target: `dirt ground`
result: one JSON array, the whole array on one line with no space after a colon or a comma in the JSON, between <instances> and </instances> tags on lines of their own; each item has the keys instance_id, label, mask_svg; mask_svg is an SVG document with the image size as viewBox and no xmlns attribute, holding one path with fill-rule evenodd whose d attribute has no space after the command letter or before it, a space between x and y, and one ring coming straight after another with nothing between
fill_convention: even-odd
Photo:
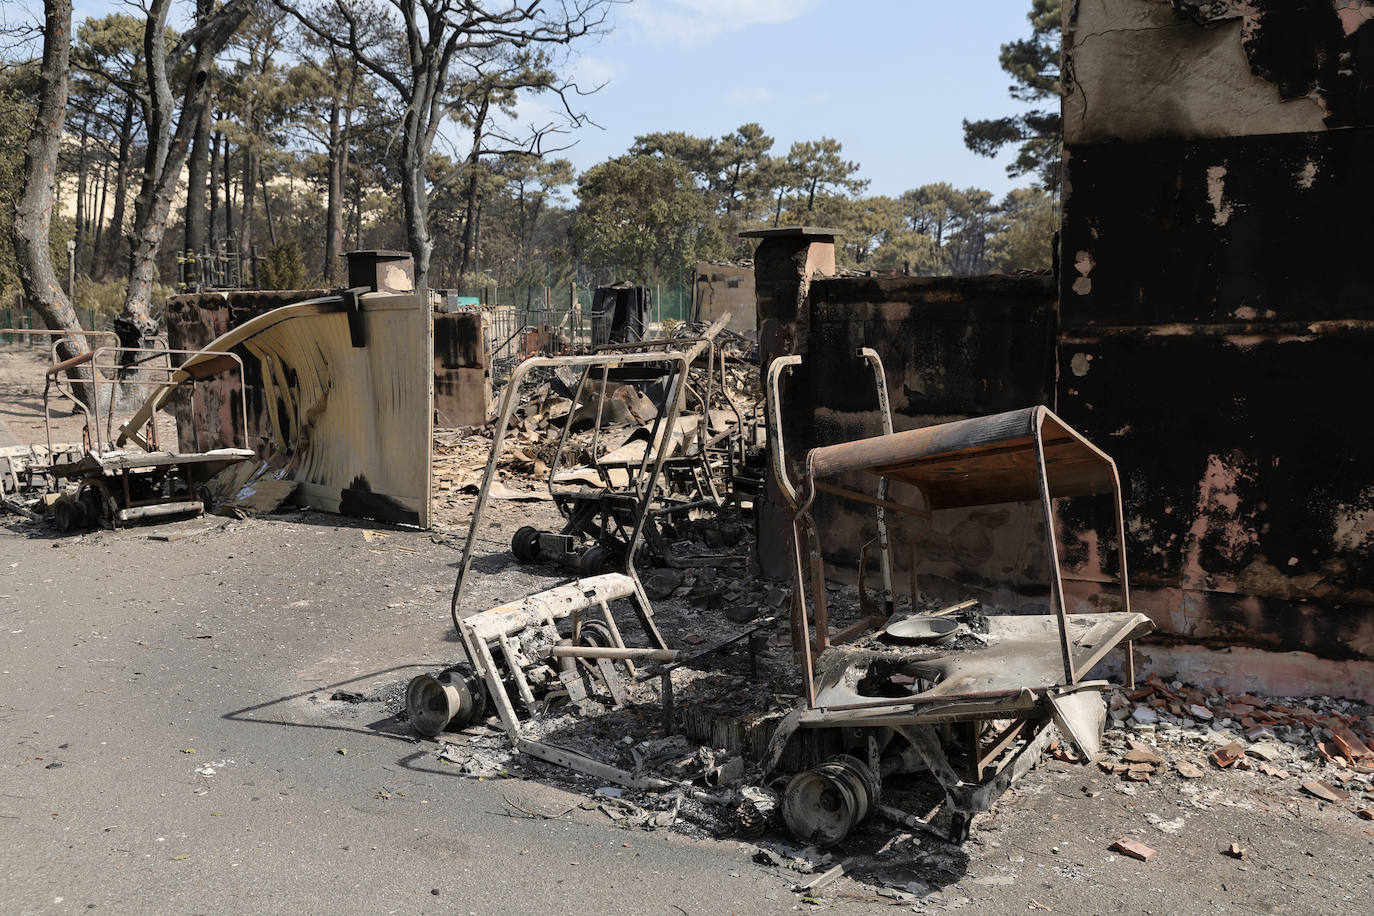
<instances>
[{"instance_id":1,"label":"dirt ground","mask_svg":"<svg viewBox=\"0 0 1374 916\"><path fill-rule=\"evenodd\" d=\"M601 781L512 753L490 723L433 741L417 737L404 719L402 695L408 679L463 659L447 607L474 499L464 490L482 453L481 439L448 434L438 449L435 528L424 533L294 509L260 519L208 519L70 536L10 516L0 517L0 848L0 912L236 911L762 913L831 908L845 912L1324 913L1374 912L1374 823L1357 812L1374 807L1367 765L1323 758L1303 730L1293 741L1242 741L1256 755L1223 770L1211 757L1241 729L1222 713L1196 720L1131 712L1157 700L1118 694L1101 761L1083 765L1051 754L976 821L962 846L872 815L834 849L807 848L777 828L748 843L732 832L727 792L616 792ZM756 626L726 612L752 602L764 617L781 586L739 570L670 580L654 608L672 645L700 645ZM547 499L493 499L478 538L466 608L487 608L566 581L567 571L512 562L508 544L518 526L556 527L559 516ZM624 758L662 736L656 687L637 687L630 708L601 718L563 717L559 739ZM0 347L0 435L33 441L43 358ZM675 689L747 694L753 677L747 652L738 643L703 666L674 674ZM766 676L783 680L766 701L785 708L790 655L780 621L755 660ZM884 801L923 814L939 796L925 778L889 778ZM1370 708L1313 700L1313 716L1370 724ZM1155 850L1143 863L1112 849L1123 838ZM528 480L506 473L507 496L538 495ZM1338 790L1330 801L1300 786L1319 780ZM813 889L804 887L838 864L843 874ZM1180 685L1160 688L1161 696L1203 696ZM1129 775L1130 753L1157 761Z\"/></svg>"},{"instance_id":2,"label":"dirt ground","mask_svg":"<svg viewBox=\"0 0 1374 916\"><path fill-rule=\"evenodd\" d=\"M47 429L43 418L43 399L45 384L45 372L51 361L48 343L33 346L0 342L0 447L23 445L46 444ZM54 446L69 444L80 445L82 441L83 417L73 410L71 402L52 391L49 398L48 422ZM173 447L176 441L176 421L168 414L159 414L157 432L162 448ZM109 433L116 432L121 413L116 411L113 425L107 423L101 430L101 438L109 438ZM107 412L101 412L102 420L110 419Z\"/></svg>"}]
</instances>

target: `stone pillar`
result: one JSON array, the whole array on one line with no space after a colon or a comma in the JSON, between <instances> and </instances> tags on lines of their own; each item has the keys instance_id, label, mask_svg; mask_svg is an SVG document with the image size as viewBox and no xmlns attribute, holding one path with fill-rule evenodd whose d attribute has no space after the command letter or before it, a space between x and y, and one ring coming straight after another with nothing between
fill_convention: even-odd
<instances>
[{"instance_id":1,"label":"stone pillar","mask_svg":"<svg viewBox=\"0 0 1374 916\"><path fill-rule=\"evenodd\" d=\"M761 381L766 383L768 367L775 357L796 353L805 353L809 318L809 290L812 279L835 275L835 229L800 226L744 232L741 237L761 239L754 256L758 335ZM765 576L788 576L791 551L791 512L774 478L770 462L766 489L762 503L756 509L757 542L760 565ZM784 427L789 424L784 413ZM782 389L790 390L785 381Z\"/></svg>"}]
</instances>

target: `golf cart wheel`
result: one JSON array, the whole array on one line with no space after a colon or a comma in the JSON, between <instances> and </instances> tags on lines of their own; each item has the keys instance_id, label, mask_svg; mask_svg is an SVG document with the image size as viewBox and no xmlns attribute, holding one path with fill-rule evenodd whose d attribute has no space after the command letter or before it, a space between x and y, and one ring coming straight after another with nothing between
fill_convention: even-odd
<instances>
[{"instance_id":1,"label":"golf cart wheel","mask_svg":"<svg viewBox=\"0 0 1374 916\"><path fill-rule=\"evenodd\" d=\"M516 531L511 541L511 551L516 560L523 563L532 563L537 561L540 531L532 526L523 526Z\"/></svg>"},{"instance_id":2,"label":"golf cart wheel","mask_svg":"<svg viewBox=\"0 0 1374 916\"><path fill-rule=\"evenodd\" d=\"M599 546L593 546L583 555L579 563L579 575L584 578L617 571L623 566L623 557L619 552Z\"/></svg>"},{"instance_id":3,"label":"golf cart wheel","mask_svg":"<svg viewBox=\"0 0 1374 916\"><path fill-rule=\"evenodd\" d=\"M592 620L582 623L579 642L584 646L609 648L616 646L611 630L603 621Z\"/></svg>"}]
</instances>

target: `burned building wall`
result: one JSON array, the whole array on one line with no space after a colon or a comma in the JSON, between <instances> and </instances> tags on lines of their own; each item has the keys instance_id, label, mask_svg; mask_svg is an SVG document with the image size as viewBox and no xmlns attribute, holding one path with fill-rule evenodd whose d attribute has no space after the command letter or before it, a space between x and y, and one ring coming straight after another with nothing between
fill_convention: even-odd
<instances>
[{"instance_id":1,"label":"burned building wall","mask_svg":"<svg viewBox=\"0 0 1374 916\"><path fill-rule=\"evenodd\" d=\"M486 422L492 402L491 354L483 311L461 311L452 313L435 313L433 317L435 408L435 426L445 428L481 425Z\"/></svg>"},{"instance_id":2,"label":"burned building wall","mask_svg":"<svg viewBox=\"0 0 1374 916\"><path fill-rule=\"evenodd\" d=\"M787 421L790 450L878 433L871 381L852 351L871 345L884 357L897 429L1042 402L1116 458L1123 478L1133 608L1151 615L1162 634L1141 651L1144 667L1238 691L1329 692L1374 701L1374 470L1364 458L1374 450L1374 432L1355 407L1374 384L1374 275L1365 262L1374 240L1374 4L1365 0L1127 1L1110 3L1065 3L1064 198L1057 291L1019 300L1014 280L817 280L774 350L807 354ZM1036 604L1044 530L1011 510L898 523L896 562L914 542L923 582L1026 608ZM1068 499L1057 506L1071 610L1094 610L1111 600L1116 538L1109 503ZM827 502L819 508L836 567L856 568L860 547L875 535L870 509ZM756 258L760 279L779 269L761 245Z\"/></svg>"},{"instance_id":3,"label":"burned building wall","mask_svg":"<svg viewBox=\"0 0 1374 916\"><path fill-rule=\"evenodd\" d=\"M1065 178L1057 412L1118 458L1124 480L1135 607L1151 615L1163 633L1206 645L1304 651L1335 661L1374 660L1374 472L1363 458L1374 448L1374 430L1351 416L1352 403L1374 384L1374 364L1366 355L1374 333L1374 278L1364 261L1374 236L1374 4L1355 0L1257 0L1199 3L1136 0L1117 4L1065 3ZM1063 516L1082 601L1096 588L1095 533L1110 527L1098 513L1069 511Z\"/></svg>"},{"instance_id":4,"label":"burned building wall","mask_svg":"<svg viewBox=\"0 0 1374 916\"><path fill-rule=\"evenodd\" d=\"M693 317L697 321L709 324L725 313L731 314L728 329L750 337L755 336L757 323L755 300L754 268L750 261L740 264L705 261L699 261L694 269L693 299Z\"/></svg>"},{"instance_id":5,"label":"burned building wall","mask_svg":"<svg viewBox=\"0 0 1374 916\"><path fill-rule=\"evenodd\" d=\"M872 369L854 355L859 347L873 347L883 360L894 425L897 431L1050 402L1054 386L1055 289L1052 277L986 277L962 278L833 278L816 280L810 285L805 344L807 358L794 372L790 410L784 420L787 447L798 461L808 448L881 434L882 429ZM888 513L898 592L908 593L913 563L921 595L962 599L975 595L990 603L1025 610L1046 610L1048 597L1043 525L1037 508L1013 505L938 512L928 520ZM829 563L852 576L859 566L861 549L876 537L876 523L871 508L821 494L814 510ZM920 494L894 483L891 497L920 506ZM856 476L844 485L873 494L873 480ZM869 553L867 568L876 569L876 553Z\"/></svg>"},{"instance_id":6,"label":"burned building wall","mask_svg":"<svg viewBox=\"0 0 1374 916\"><path fill-rule=\"evenodd\" d=\"M241 411L245 411L249 440L246 447L255 449L263 459L269 455L272 435L271 419L263 395L265 388L259 362L246 352L240 352L244 364L242 379L236 372L223 375L212 383L197 385L194 391L173 400L173 412L178 418L178 448L182 451L194 451L237 443ZM170 297L166 302L165 317L169 346L173 350L197 351L225 333L273 309L331 294L327 289L293 291L260 291L254 290L198 293ZM197 428L207 426L204 421L198 424L190 422L192 411L199 417L218 416L218 423L207 425L220 431L213 441L195 441Z\"/></svg>"}]
</instances>

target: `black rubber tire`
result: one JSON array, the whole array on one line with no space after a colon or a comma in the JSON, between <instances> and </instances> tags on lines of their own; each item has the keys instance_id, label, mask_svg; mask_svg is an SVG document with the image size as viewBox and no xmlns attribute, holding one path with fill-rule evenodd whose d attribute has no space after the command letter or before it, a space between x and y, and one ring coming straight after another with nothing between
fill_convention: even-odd
<instances>
[{"instance_id":1,"label":"black rubber tire","mask_svg":"<svg viewBox=\"0 0 1374 916\"><path fill-rule=\"evenodd\" d=\"M579 562L579 575L584 578L619 571L623 565L623 558L618 551L599 546L594 546L584 553Z\"/></svg>"},{"instance_id":2,"label":"black rubber tire","mask_svg":"<svg viewBox=\"0 0 1374 916\"><path fill-rule=\"evenodd\" d=\"M579 639L582 646L614 648L615 644L611 630L603 621L592 620L583 622Z\"/></svg>"},{"instance_id":3,"label":"black rubber tire","mask_svg":"<svg viewBox=\"0 0 1374 916\"><path fill-rule=\"evenodd\" d=\"M511 542L511 551L516 560L522 563L535 563L538 559L538 551L540 530L532 526L523 526L516 531Z\"/></svg>"},{"instance_id":4,"label":"black rubber tire","mask_svg":"<svg viewBox=\"0 0 1374 916\"><path fill-rule=\"evenodd\" d=\"M78 527L81 520L81 510L75 502L66 498L62 498L53 503L51 513L53 521L58 530L63 533L70 533Z\"/></svg>"}]
</instances>

